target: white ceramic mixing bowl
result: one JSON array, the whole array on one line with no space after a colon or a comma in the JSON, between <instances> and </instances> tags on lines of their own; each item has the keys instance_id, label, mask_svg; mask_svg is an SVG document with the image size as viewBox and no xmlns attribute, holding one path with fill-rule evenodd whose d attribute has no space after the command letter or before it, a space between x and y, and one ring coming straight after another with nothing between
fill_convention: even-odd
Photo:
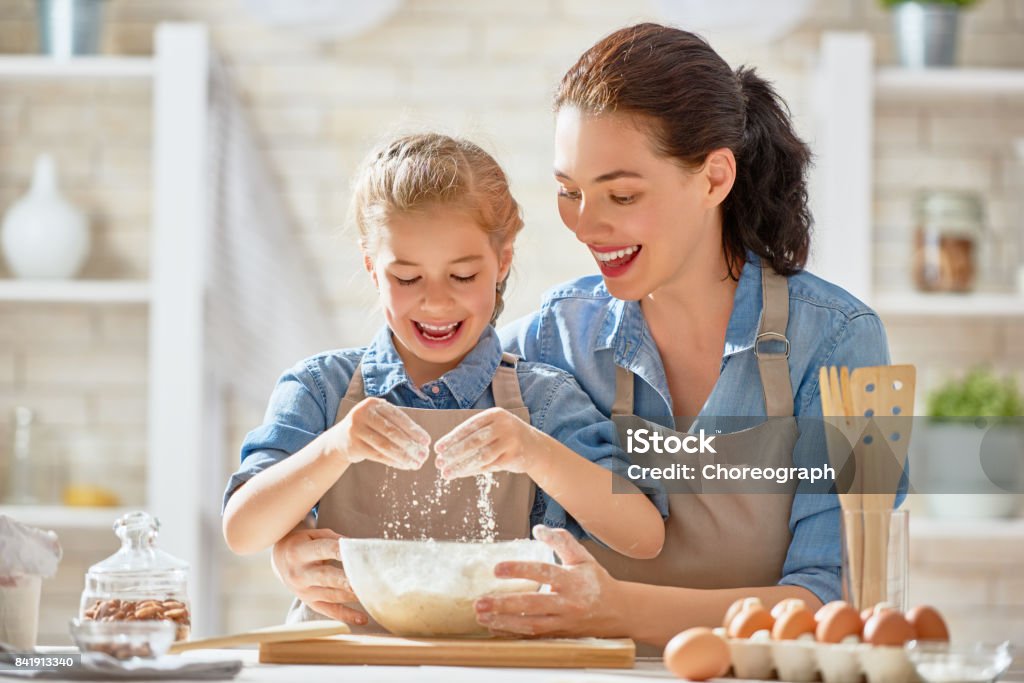
<instances>
[{"instance_id":1,"label":"white ceramic mixing bowl","mask_svg":"<svg viewBox=\"0 0 1024 683\"><path fill-rule=\"evenodd\" d=\"M353 590L363 606L374 619L394 634L405 636L487 636L487 629L478 624L475 617L474 602L485 594L536 591L540 585L530 580L495 578L493 569L496 564L505 561L554 562L553 551L542 542L527 539L490 543L477 542L427 541L343 538L339 540L342 560Z\"/></svg>"}]
</instances>

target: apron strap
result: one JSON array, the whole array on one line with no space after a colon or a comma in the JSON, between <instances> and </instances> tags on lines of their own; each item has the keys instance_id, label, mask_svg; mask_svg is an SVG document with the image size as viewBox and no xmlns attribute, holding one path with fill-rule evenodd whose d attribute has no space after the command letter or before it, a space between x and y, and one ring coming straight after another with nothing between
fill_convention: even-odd
<instances>
[{"instance_id":1,"label":"apron strap","mask_svg":"<svg viewBox=\"0 0 1024 683\"><path fill-rule=\"evenodd\" d=\"M634 402L634 376L631 371L616 364L615 367L616 374L615 397L611 412L612 417L620 417L633 415Z\"/></svg>"},{"instance_id":2,"label":"apron strap","mask_svg":"<svg viewBox=\"0 0 1024 683\"><path fill-rule=\"evenodd\" d=\"M345 394L343 398L339 403L334 425L343 420L353 405L357 404L365 398L365 392L360 360L357 364L352 374Z\"/></svg>"},{"instance_id":3,"label":"apron strap","mask_svg":"<svg viewBox=\"0 0 1024 683\"><path fill-rule=\"evenodd\" d=\"M503 351L501 360L493 378L491 386L496 406L510 411L525 408L518 379L516 368L519 359L516 355Z\"/></svg>"},{"instance_id":4,"label":"apron strap","mask_svg":"<svg viewBox=\"0 0 1024 683\"><path fill-rule=\"evenodd\" d=\"M761 261L763 303L759 331L754 343L754 354L757 359L765 403L766 415L770 417L793 417L794 404L788 360L790 349L790 343L786 335L789 312L788 279L774 271L770 264ZM783 344L784 350L772 352L762 349L762 343Z\"/></svg>"}]
</instances>

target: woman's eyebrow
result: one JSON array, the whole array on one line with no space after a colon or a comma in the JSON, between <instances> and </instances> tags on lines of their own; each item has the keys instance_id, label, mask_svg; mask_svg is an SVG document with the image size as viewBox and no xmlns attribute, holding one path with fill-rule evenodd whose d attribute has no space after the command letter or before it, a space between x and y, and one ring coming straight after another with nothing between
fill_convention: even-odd
<instances>
[{"instance_id":1,"label":"woman's eyebrow","mask_svg":"<svg viewBox=\"0 0 1024 683\"><path fill-rule=\"evenodd\" d=\"M601 183L623 178L634 178L641 179L644 177L637 172L620 169L600 175L592 180L593 183ZM554 168L554 174L556 178L564 180L571 180L571 178L563 172Z\"/></svg>"}]
</instances>

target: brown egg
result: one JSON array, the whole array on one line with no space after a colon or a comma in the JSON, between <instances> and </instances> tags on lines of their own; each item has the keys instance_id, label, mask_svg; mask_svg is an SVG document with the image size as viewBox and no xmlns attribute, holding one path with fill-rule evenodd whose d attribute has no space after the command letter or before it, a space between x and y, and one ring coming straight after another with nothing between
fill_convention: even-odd
<instances>
[{"instance_id":1,"label":"brown egg","mask_svg":"<svg viewBox=\"0 0 1024 683\"><path fill-rule=\"evenodd\" d=\"M771 634L773 640L794 640L806 633L814 633L816 628L815 616L805 607L790 610L779 616L774 623Z\"/></svg>"},{"instance_id":2,"label":"brown egg","mask_svg":"<svg viewBox=\"0 0 1024 683\"><path fill-rule=\"evenodd\" d=\"M666 667L677 677L695 681L702 681L724 675L730 666L730 655L727 643L709 629L704 627L695 627L682 632L673 637L665 647L663 659Z\"/></svg>"},{"instance_id":3,"label":"brown egg","mask_svg":"<svg viewBox=\"0 0 1024 683\"><path fill-rule=\"evenodd\" d=\"M863 627L864 641L872 645L899 646L915 638L914 629L902 614L894 610L883 610L872 615Z\"/></svg>"},{"instance_id":4,"label":"brown egg","mask_svg":"<svg viewBox=\"0 0 1024 683\"><path fill-rule=\"evenodd\" d=\"M946 623L937 610L929 606L917 606L907 612L906 618L915 631L915 635L918 640L949 641L950 637Z\"/></svg>"},{"instance_id":5,"label":"brown egg","mask_svg":"<svg viewBox=\"0 0 1024 683\"><path fill-rule=\"evenodd\" d=\"M778 602L771 610L771 616L777 621L784 613L795 610L806 609L806 604L803 600L796 598L789 598Z\"/></svg>"},{"instance_id":6,"label":"brown egg","mask_svg":"<svg viewBox=\"0 0 1024 683\"><path fill-rule=\"evenodd\" d=\"M871 616L882 611L889 610L894 610L895 608L890 602L880 602L872 607L866 608L860 612L862 622L866 623Z\"/></svg>"},{"instance_id":7,"label":"brown egg","mask_svg":"<svg viewBox=\"0 0 1024 683\"><path fill-rule=\"evenodd\" d=\"M769 612L761 605L743 608L731 621L727 630L729 637L745 639L749 637L759 630L771 630L774 624L774 620Z\"/></svg>"},{"instance_id":8,"label":"brown egg","mask_svg":"<svg viewBox=\"0 0 1024 683\"><path fill-rule=\"evenodd\" d=\"M723 621L722 626L727 629L735 616L746 607L750 607L763 606L761 600L755 597L739 598L733 602L726 611Z\"/></svg>"},{"instance_id":9,"label":"brown egg","mask_svg":"<svg viewBox=\"0 0 1024 683\"><path fill-rule=\"evenodd\" d=\"M815 632L816 640L820 642L831 643L837 643L851 635L860 635L863 623L857 610L844 601L834 601L825 605L816 612L815 617L817 624Z\"/></svg>"}]
</instances>

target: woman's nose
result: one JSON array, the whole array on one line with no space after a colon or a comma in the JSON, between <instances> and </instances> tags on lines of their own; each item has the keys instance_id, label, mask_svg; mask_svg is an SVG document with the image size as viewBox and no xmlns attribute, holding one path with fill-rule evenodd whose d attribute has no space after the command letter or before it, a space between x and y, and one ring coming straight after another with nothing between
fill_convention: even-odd
<instances>
[{"instance_id":1,"label":"woman's nose","mask_svg":"<svg viewBox=\"0 0 1024 683\"><path fill-rule=\"evenodd\" d=\"M576 235L578 240L586 243L598 241L599 237L609 229L591 202L582 201L577 206L577 211L573 217L570 227Z\"/></svg>"}]
</instances>

